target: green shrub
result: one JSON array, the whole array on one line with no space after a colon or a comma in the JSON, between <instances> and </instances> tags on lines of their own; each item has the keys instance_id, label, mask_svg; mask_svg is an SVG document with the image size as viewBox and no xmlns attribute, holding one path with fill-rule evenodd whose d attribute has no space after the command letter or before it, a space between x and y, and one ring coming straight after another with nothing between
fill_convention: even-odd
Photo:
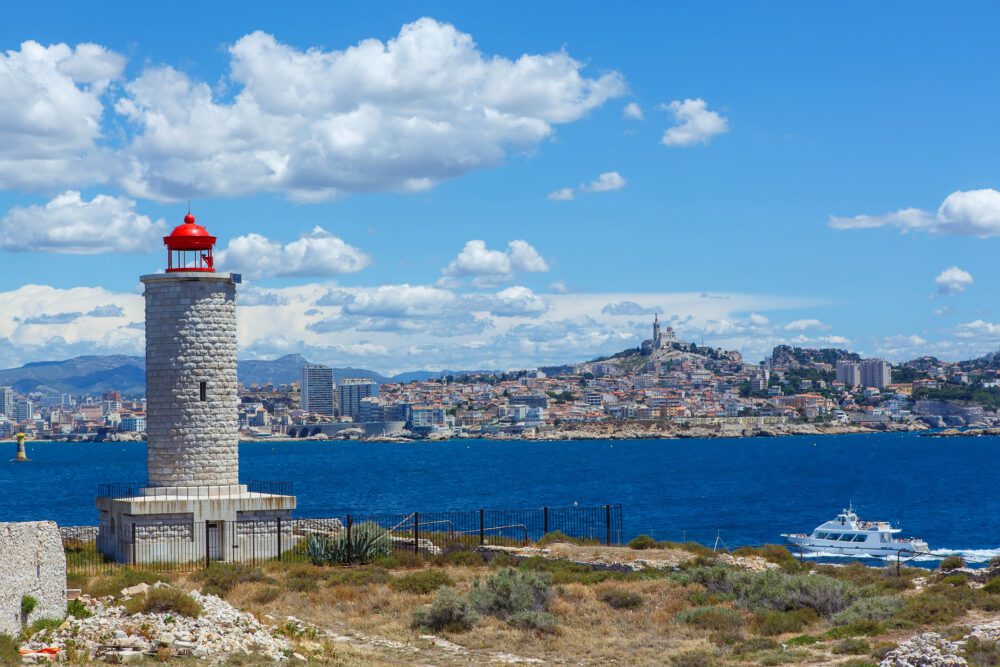
<instances>
[{"instance_id":1,"label":"green shrub","mask_svg":"<svg viewBox=\"0 0 1000 667\"><path fill-rule=\"evenodd\" d=\"M770 638L762 637L754 637L749 639L740 641L734 644L731 652L735 655L743 655L776 649L780 647L780 643Z\"/></svg>"},{"instance_id":2,"label":"green shrub","mask_svg":"<svg viewBox=\"0 0 1000 667\"><path fill-rule=\"evenodd\" d=\"M740 628L746 623L742 614L735 610L727 608L706 606L679 611L674 617L677 622L702 629L718 631L734 630Z\"/></svg>"},{"instance_id":3,"label":"green shrub","mask_svg":"<svg viewBox=\"0 0 1000 667\"><path fill-rule=\"evenodd\" d=\"M437 570L422 570L407 574L391 581L390 585L394 590L415 594L425 594L430 593L444 586L452 586L453 582L447 575Z\"/></svg>"},{"instance_id":4,"label":"green shrub","mask_svg":"<svg viewBox=\"0 0 1000 667\"><path fill-rule=\"evenodd\" d=\"M198 618L203 610L200 604L193 598L182 590L168 586L153 588L143 595L134 597L125 603L125 609L129 614L146 613L154 613L175 614L192 618Z\"/></svg>"},{"instance_id":5,"label":"green shrub","mask_svg":"<svg viewBox=\"0 0 1000 667\"><path fill-rule=\"evenodd\" d=\"M649 570L639 573L631 573L627 576L625 573L606 570L597 570L587 565L559 559L549 559L541 557L533 557L522 560L517 566L523 570L545 573L555 585L578 583L589 585L595 584L610 580L623 580L629 578L644 578L656 576L655 571Z\"/></svg>"},{"instance_id":6,"label":"green shrub","mask_svg":"<svg viewBox=\"0 0 1000 667\"><path fill-rule=\"evenodd\" d=\"M435 564L440 565L448 565L462 567L475 567L484 565L485 561L481 553L469 550L456 550L443 554L435 560Z\"/></svg>"},{"instance_id":7,"label":"green shrub","mask_svg":"<svg viewBox=\"0 0 1000 667\"><path fill-rule=\"evenodd\" d=\"M970 665L977 666L991 666L1000 665L1000 642L972 637L965 644L963 651L963 655Z\"/></svg>"},{"instance_id":8,"label":"green shrub","mask_svg":"<svg viewBox=\"0 0 1000 667\"><path fill-rule=\"evenodd\" d=\"M281 589L275 586L267 586L256 591L252 598L253 602L260 604L267 604L276 600L281 596Z\"/></svg>"},{"instance_id":9,"label":"green shrub","mask_svg":"<svg viewBox=\"0 0 1000 667\"><path fill-rule=\"evenodd\" d=\"M38 633L48 630L56 630L64 621L64 619L44 617L35 620L29 625L22 630L22 638L26 640Z\"/></svg>"},{"instance_id":10,"label":"green shrub","mask_svg":"<svg viewBox=\"0 0 1000 667\"><path fill-rule=\"evenodd\" d=\"M789 611L766 611L758 614L754 625L756 630L762 635L773 636L790 633L799 632L819 619L818 615L813 609L806 608Z\"/></svg>"},{"instance_id":11,"label":"green shrub","mask_svg":"<svg viewBox=\"0 0 1000 667\"><path fill-rule=\"evenodd\" d=\"M600 539L590 538L577 538L571 537L559 530L549 532L544 535L536 542L536 546L541 547L556 543L565 543L579 545L594 545L601 544Z\"/></svg>"},{"instance_id":12,"label":"green shrub","mask_svg":"<svg viewBox=\"0 0 1000 667\"><path fill-rule=\"evenodd\" d=\"M73 599L68 602L67 607L67 615L82 620L91 617L92 613L88 609L84 603L79 599Z\"/></svg>"},{"instance_id":13,"label":"green shrub","mask_svg":"<svg viewBox=\"0 0 1000 667\"><path fill-rule=\"evenodd\" d=\"M1000 594L1000 576L991 579L983 586L981 590L987 593L992 594Z\"/></svg>"},{"instance_id":14,"label":"green shrub","mask_svg":"<svg viewBox=\"0 0 1000 667\"><path fill-rule=\"evenodd\" d=\"M191 578L201 584L201 590L203 594L209 594L223 597L239 584L244 583L257 583L270 581L261 569L247 564L239 563L230 563L214 562L207 568L196 571Z\"/></svg>"},{"instance_id":15,"label":"green shrub","mask_svg":"<svg viewBox=\"0 0 1000 667\"><path fill-rule=\"evenodd\" d=\"M673 667L715 667L718 663L715 655L708 651L699 649L697 650L689 650L670 656L670 665Z\"/></svg>"},{"instance_id":16,"label":"green shrub","mask_svg":"<svg viewBox=\"0 0 1000 667\"><path fill-rule=\"evenodd\" d=\"M876 636L886 633L886 626L883 622L871 620L860 620L849 624L832 628L824 634L831 639L838 639L862 636Z\"/></svg>"},{"instance_id":17,"label":"green shrub","mask_svg":"<svg viewBox=\"0 0 1000 667\"><path fill-rule=\"evenodd\" d=\"M547 612L530 610L531 611L520 611L509 616L507 620L508 624L519 629L526 630L535 630L541 632L550 632L554 631L556 624L556 618Z\"/></svg>"},{"instance_id":18,"label":"green shrub","mask_svg":"<svg viewBox=\"0 0 1000 667\"><path fill-rule=\"evenodd\" d=\"M851 638L845 638L837 641L831 649L832 653L840 655L860 655L869 653L871 649L869 642L861 638L853 637Z\"/></svg>"},{"instance_id":19,"label":"green shrub","mask_svg":"<svg viewBox=\"0 0 1000 667\"><path fill-rule=\"evenodd\" d=\"M4 634L0 634L0 664L11 665L20 665L22 662L22 658L19 652L20 644L17 638Z\"/></svg>"},{"instance_id":20,"label":"green shrub","mask_svg":"<svg viewBox=\"0 0 1000 667\"><path fill-rule=\"evenodd\" d=\"M621 589L612 589L607 591L601 596L601 600L613 608L618 609L634 609L642 606L643 602L643 597L639 594L634 592Z\"/></svg>"},{"instance_id":21,"label":"green shrub","mask_svg":"<svg viewBox=\"0 0 1000 667\"><path fill-rule=\"evenodd\" d=\"M423 568L426 564L426 559L420 554L409 551L390 551L385 555L375 558L371 563L387 569L416 569Z\"/></svg>"},{"instance_id":22,"label":"green shrub","mask_svg":"<svg viewBox=\"0 0 1000 667\"><path fill-rule=\"evenodd\" d=\"M858 600L845 610L835 615L832 620L836 625L848 625L860 621L885 621L897 614L903 606L903 599L895 596L877 596Z\"/></svg>"},{"instance_id":23,"label":"green shrub","mask_svg":"<svg viewBox=\"0 0 1000 667\"><path fill-rule=\"evenodd\" d=\"M549 584L547 579L535 573L506 568L495 572L482 581L475 580L469 598L474 608L480 613L505 619L512 615L527 611L546 611L550 595Z\"/></svg>"},{"instance_id":24,"label":"green shrub","mask_svg":"<svg viewBox=\"0 0 1000 667\"><path fill-rule=\"evenodd\" d=\"M362 567L360 568L339 568L331 570L325 574L324 579L330 585L365 586L372 584L377 584L388 583L392 578L388 571L381 567Z\"/></svg>"},{"instance_id":25,"label":"green shrub","mask_svg":"<svg viewBox=\"0 0 1000 667\"><path fill-rule=\"evenodd\" d=\"M969 579L968 575L961 573L953 574L943 577L938 584L956 587L964 587L968 585Z\"/></svg>"},{"instance_id":26,"label":"green shrub","mask_svg":"<svg viewBox=\"0 0 1000 667\"><path fill-rule=\"evenodd\" d=\"M893 618L891 623L897 627L910 628L931 625L944 625L952 622L961 616L966 610L965 605L953 599L939 593L925 592L918 595L910 596L906 598L900 611Z\"/></svg>"},{"instance_id":27,"label":"green shrub","mask_svg":"<svg viewBox=\"0 0 1000 667\"><path fill-rule=\"evenodd\" d=\"M413 611L411 621L412 628L425 628L437 632L443 630L458 632L470 629L478 621L478 616L469 600L455 589L450 587L444 587L439 589L433 602Z\"/></svg>"},{"instance_id":28,"label":"green shrub","mask_svg":"<svg viewBox=\"0 0 1000 667\"><path fill-rule=\"evenodd\" d=\"M965 561L961 556L953 555L954 556L949 556L943 559L939 565L939 569L943 571L948 571L965 567Z\"/></svg>"},{"instance_id":29,"label":"green shrub","mask_svg":"<svg viewBox=\"0 0 1000 667\"><path fill-rule=\"evenodd\" d=\"M802 649L794 649L790 650L775 650L763 653L757 655L754 662L757 666L765 667L781 665L793 663L800 663L804 660L810 658L810 653Z\"/></svg>"},{"instance_id":30,"label":"green shrub","mask_svg":"<svg viewBox=\"0 0 1000 667\"><path fill-rule=\"evenodd\" d=\"M824 616L830 616L843 610L852 604L861 594L860 590L851 583L820 574L789 574L779 571L751 572L716 566L695 568L675 578L681 583L700 583L710 592L721 594L734 600L738 606L756 613L770 610L781 611L809 608Z\"/></svg>"},{"instance_id":31,"label":"green shrub","mask_svg":"<svg viewBox=\"0 0 1000 667\"><path fill-rule=\"evenodd\" d=\"M839 667L879 667L878 663L869 660L863 659L851 659L839 664Z\"/></svg>"},{"instance_id":32,"label":"green shrub","mask_svg":"<svg viewBox=\"0 0 1000 667\"><path fill-rule=\"evenodd\" d=\"M821 641L819 638L809 635L799 635L801 636L794 637L786 641L785 644L789 646L807 646L815 644Z\"/></svg>"},{"instance_id":33,"label":"green shrub","mask_svg":"<svg viewBox=\"0 0 1000 667\"><path fill-rule=\"evenodd\" d=\"M638 550L642 550L656 548L659 546L656 540L650 536L645 534L640 534L627 543L627 548Z\"/></svg>"},{"instance_id":34,"label":"green shrub","mask_svg":"<svg viewBox=\"0 0 1000 667\"><path fill-rule=\"evenodd\" d=\"M307 541L306 553L308 558L313 565L352 564L362 564L372 562L378 558L390 556L391 550L391 537L386 529L372 522L364 522L352 526L350 541L345 530L335 535L310 535Z\"/></svg>"},{"instance_id":35,"label":"green shrub","mask_svg":"<svg viewBox=\"0 0 1000 667\"><path fill-rule=\"evenodd\" d=\"M29 615L34 611L38 604L37 599L30 595L25 595L21 597L20 605L20 609L22 617L22 620L26 620Z\"/></svg>"},{"instance_id":36,"label":"green shrub","mask_svg":"<svg viewBox=\"0 0 1000 667\"><path fill-rule=\"evenodd\" d=\"M319 584L317 578L314 573L304 570L296 570L291 572L285 582L285 586L288 590L296 592L308 593L317 592L319 589Z\"/></svg>"}]
</instances>

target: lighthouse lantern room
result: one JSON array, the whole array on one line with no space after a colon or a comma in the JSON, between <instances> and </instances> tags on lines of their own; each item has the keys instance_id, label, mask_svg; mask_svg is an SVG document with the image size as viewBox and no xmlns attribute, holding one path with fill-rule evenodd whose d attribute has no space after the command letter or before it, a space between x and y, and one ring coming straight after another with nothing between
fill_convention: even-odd
<instances>
[{"instance_id":1,"label":"lighthouse lantern room","mask_svg":"<svg viewBox=\"0 0 1000 667\"><path fill-rule=\"evenodd\" d=\"M177 272L214 272L213 248L217 238L211 235L204 226L196 224L194 216L189 212L184 219L184 223L174 228L170 235L163 237L164 243L168 251L168 265L166 271L170 273Z\"/></svg>"}]
</instances>

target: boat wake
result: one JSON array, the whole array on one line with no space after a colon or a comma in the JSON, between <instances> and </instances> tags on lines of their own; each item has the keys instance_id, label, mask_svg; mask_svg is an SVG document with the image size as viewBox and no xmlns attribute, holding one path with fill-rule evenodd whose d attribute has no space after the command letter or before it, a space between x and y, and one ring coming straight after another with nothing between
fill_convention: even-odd
<instances>
[{"instance_id":1,"label":"boat wake","mask_svg":"<svg viewBox=\"0 0 1000 667\"><path fill-rule=\"evenodd\" d=\"M938 561L950 556L961 556L967 564L984 564L996 557L1000 557L1000 548L994 549L944 549L932 549L928 553L915 556L904 554L902 559L912 562L923 562ZM882 555L847 554L817 551L806 551L804 554L807 559L814 559L819 558L828 559L867 560L879 560L887 562L892 562L896 560L896 555Z\"/></svg>"}]
</instances>

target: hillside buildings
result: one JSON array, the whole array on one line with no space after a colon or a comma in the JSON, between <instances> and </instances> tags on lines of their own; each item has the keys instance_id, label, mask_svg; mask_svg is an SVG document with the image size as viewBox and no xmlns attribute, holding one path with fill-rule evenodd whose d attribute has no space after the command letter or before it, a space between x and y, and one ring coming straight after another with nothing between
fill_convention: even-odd
<instances>
[{"instance_id":1,"label":"hillside buildings","mask_svg":"<svg viewBox=\"0 0 1000 667\"><path fill-rule=\"evenodd\" d=\"M373 380L365 378L345 378L337 389L337 397L340 417L349 417L354 421L364 421L359 418L361 412L361 400L378 396L378 386Z\"/></svg>"},{"instance_id":2,"label":"hillside buildings","mask_svg":"<svg viewBox=\"0 0 1000 667\"><path fill-rule=\"evenodd\" d=\"M883 389L891 384L891 367L889 363L881 359L867 359L862 361L860 365L861 385L864 387L871 387L879 389Z\"/></svg>"}]
</instances>

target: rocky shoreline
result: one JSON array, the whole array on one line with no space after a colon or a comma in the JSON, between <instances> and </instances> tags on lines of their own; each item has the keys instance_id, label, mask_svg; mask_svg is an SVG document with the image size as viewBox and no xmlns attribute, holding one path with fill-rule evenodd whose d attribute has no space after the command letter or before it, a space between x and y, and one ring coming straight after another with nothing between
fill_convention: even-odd
<instances>
[{"instance_id":1,"label":"rocky shoreline","mask_svg":"<svg viewBox=\"0 0 1000 667\"><path fill-rule=\"evenodd\" d=\"M973 428L962 430L953 428L921 434L922 437L970 437L993 436L1000 436L1000 427L987 427L983 428Z\"/></svg>"}]
</instances>

